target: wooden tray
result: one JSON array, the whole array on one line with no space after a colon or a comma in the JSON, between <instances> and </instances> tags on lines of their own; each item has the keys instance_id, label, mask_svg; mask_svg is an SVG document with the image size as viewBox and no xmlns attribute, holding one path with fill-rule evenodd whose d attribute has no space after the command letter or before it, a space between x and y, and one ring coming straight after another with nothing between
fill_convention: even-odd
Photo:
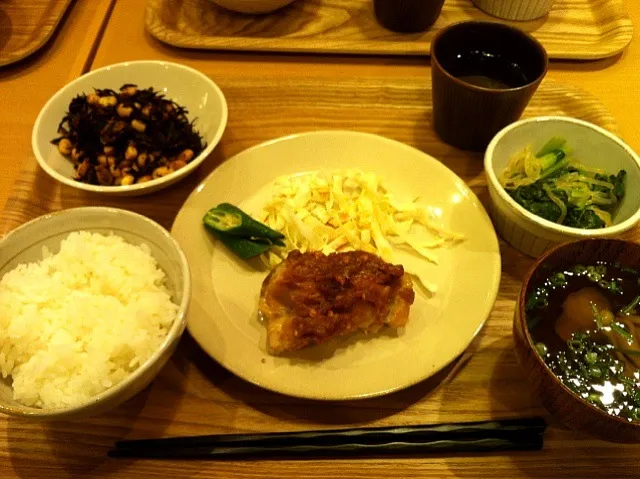
<instances>
[{"instance_id":1,"label":"wooden tray","mask_svg":"<svg viewBox=\"0 0 640 479\"><path fill-rule=\"evenodd\" d=\"M0 66L10 64L23 59L37 51L49 40L70 4L72 0L33 0L27 1L10 0L8 1L0 1Z\"/></svg>"},{"instance_id":2,"label":"wooden tray","mask_svg":"<svg viewBox=\"0 0 640 479\"><path fill-rule=\"evenodd\" d=\"M216 6L209 0L149 0L146 15L146 25L149 32L158 39L173 46L198 49L241 50L386 55L429 55L430 42L436 32L446 26L459 21L475 19L499 21L474 7L470 0L446 0L440 17L432 29L423 34L397 34L381 27L375 19L371 0L299 0L288 7L269 15L251 16L237 14ZM551 58L592 60L611 56L623 50L632 38L633 27L621 0L557 0L549 16L540 20L510 23L530 32L544 44Z\"/></svg>"},{"instance_id":3,"label":"wooden tray","mask_svg":"<svg viewBox=\"0 0 640 479\"><path fill-rule=\"evenodd\" d=\"M417 147L440 160L472 185L481 198L487 197L481 155L461 151L440 142L431 126L431 84L423 78L365 78L346 80L292 78L285 81L257 76L250 78L213 78L225 93L229 106L229 123L220 145L198 171L168 190L148 196L121 199L94 195L61 185L51 179L32 162L21 174L0 221L0 234L36 216L66 208L101 204L138 211L170 228L175 214L193 188L223 160L255 144L292 133L323 129L349 129L380 134ZM547 79L542 83L523 116L564 115L584 119L617 133L616 122L598 100L585 92Z\"/></svg>"},{"instance_id":4,"label":"wooden tray","mask_svg":"<svg viewBox=\"0 0 640 479\"><path fill-rule=\"evenodd\" d=\"M168 435L181 435L229 432L298 430L308 428L386 425L474 420L545 414L536 398L531 397L513 353L511 330L514 305L522 278L532 261L501 241L504 267L500 293L486 325L462 359L436 376L409 389L382 398L340 403L319 403L288 398L258 388L232 375L213 362L187 334L172 359L150 388L113 412L76 423L60 422L45 425L10 419L0 432L0 455L7 454L0 464L0 476L5 477L14 470L22 477L104 477L241 478L344 477L363 478L412 477L441 478L490 476L564 478L588 477L605 463L608 477L624 478L637 476L637 448L594 442L556 426L547 433L543 453L492 454L482 458L457 456L402 459L332 460L301 462L290 461L210 462L107 461L104 452L116 439ZM144 213L169 228L184 199L210 171L224 160L246 148L269 139L297 132L333 128L358 130L380 134L405 142L433 155L466 180L485 203L489 201L481 156L460 151L439 142L431 127L430 83L423 78L362 78L342 81L323 78L289 78L285 81L258 77L215 77L230 103L229 125L220 144L196 174L163 192L140 198L108 198L85 193L56 183L37 167L33 158L21 175L1 218L0 234L32 218L55 210L90 205L108 205ZM545 80L534 97L525 116L568 115L587 120L615 132L617 124L598 100L580 91Z\"/></svg>"}]
</instances>

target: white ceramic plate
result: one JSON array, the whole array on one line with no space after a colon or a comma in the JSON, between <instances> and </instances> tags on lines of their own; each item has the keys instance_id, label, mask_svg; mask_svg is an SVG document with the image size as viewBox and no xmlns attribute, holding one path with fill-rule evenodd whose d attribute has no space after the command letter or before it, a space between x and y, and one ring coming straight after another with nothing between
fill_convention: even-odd
<instances>
[{"instance_id":1,"label":"white ceramic plate","mask_svg":"<svg viewBox=\"0 0 640 479\"><path fill-rule=\"evenodd\" d=\"M197 70L178 64L161 61L133 61L107 66L88 73L69 83L60 90L45 104L37 118L32 131L32 147L37 160L44 171L59 182L78 189L109 195L128 196L147 194L164 188L185 177L196 169L216 147L226 127L228 113L226 100L220 88L209 78ZM152 87L180 105L188 108L190 120L196 119L195 128L207 143L206 148L186 166L164 177L144 183L125 186L102 186L85 184L74 180L74 168L71 162L60 154L56 146L51 144L51 140L57 137L58 126L65 114L72 99L80 93L92 93L94 88L119 90L121 86L128 83L136 84L140 89Z\"/></svg>"},{"instance_id":2,"label":"white ceramic plate","mask_svg":"<svg viewBox=\"0 0 640 479\"><path fill-rule=\"evenodd\" d=\"M498 241L488 216L478 200L461 179L435 159L409 146L374 135L352 132L327 131L302 134L275 140L246 150L221 165L191 194L178 214L171 232L185 251L192 271L193 293L187 326L191 334L209 355L235 374L257 385L284 394L311 399L338 400L377 396L410 386L432 375L452 361L465 350L486 320L498 291L501 268ZM284 357L274 357L267 353L265 328L258 319L258 302L261 284L267 274L236 258L208 234L202 225L202 217L212 207L222 202L230 202L253 214L258 213L271 194L271 188L276 177L317 170L332 170L351 167L375 172L383 177L387 186L401 198L410 199L420 196L425 203L441 209L443 225L466 235L466 241L453 248L438 251L441 265L426 267L439 292L430 299L418 290L407 326L400 331L387 331L367 337L360 335L340 339Z\"/></svg>"}]
</instances>

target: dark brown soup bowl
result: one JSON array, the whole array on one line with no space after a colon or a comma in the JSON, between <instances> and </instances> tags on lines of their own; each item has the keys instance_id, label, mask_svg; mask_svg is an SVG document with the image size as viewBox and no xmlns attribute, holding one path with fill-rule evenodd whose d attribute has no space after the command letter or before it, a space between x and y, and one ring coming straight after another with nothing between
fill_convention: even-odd
<instances>
[{"instance_id":1,"label":"dark brown soup bowl","mask_svg":"<svg viewBox=\"0 0 640 479\"><path fill-rule=\"evenodd\" d=\"M637 268L640 264L640 244L622 240L604 239L588 239L561 245L549 251L539 258L524 280L519 295L514 318L514 335L516 356L525 375L544 406L554 418L574 430L585 433L595 438L622 443L640 443L640 422L630 422L625 419L610 415L585 401L564 385L547 366L536 350L526 322L525 307L526 298L530 290L543 282L553 271L578 264L593 264L599 261L603 261L611 263L618 262L623 266Z\"/></svg>"}]
</instances>

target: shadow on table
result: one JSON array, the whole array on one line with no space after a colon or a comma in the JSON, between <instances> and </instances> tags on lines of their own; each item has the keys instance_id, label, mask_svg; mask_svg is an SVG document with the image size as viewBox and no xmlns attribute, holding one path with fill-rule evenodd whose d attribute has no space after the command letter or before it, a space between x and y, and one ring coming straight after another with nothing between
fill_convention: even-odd
<instances>
[{"instance_id":1,"label":"shadow on table","mask_svg":"<svg viewBox=\"0 0 640 479\"><path fill-rule=\"evenodd\" d=\"M151 385L128 401L110 412L89 418L71 421L39 422L28 421L16 418L9 418L6 432L9 458L16 474L25 479L57 477L84 478L107 472L114 475L131 462L107 459L106 453L116 441L126 438L133 429L143 436L160 436L171 423L184 394L186 378L182 378L170 361Z\"/></svg>"},{"instance_id":2,"label":"shadow on table","mask_svg":"<svg viewBox=\"0 0 640 479\"><path fill-rule=\"evenodd\" d=\"M284 421L303 422L315 424L340 427L357 426L385 418L403 410L431 395L444 384L451 380L464 365L471 353L465 353L448 366L434 376L407 389L378 398L363 399L354 401L318 401L293 398L262 389L233 375L209 357L195 342L189 335L185 335L185 343L174 358L177 368L195 366L203 376L213 383L224 393L235 400L240 401L262 413Z\"/></svg>"},{"instance_id":3,"label":"shadow on table","mask_svg":"<svg viewBox=\"0 0 640 479\"><path fill-rule=\"evenodd\" d=\"M579 72L592 72L605 70L616 64L623 56L624 52L622 52L606 58L591 61L571 60L565 60L553 63L553 70L558 71L575 72L576 74Z\"/></svg>"},{"instance_id":4,"label":"shadow on table","mask_svg":"<svg viewBox=\"0 0 640 479\"><path fill-rule=\"evenodd\" d=\"M494 366L493 370L488 372L490 375L489 392L491 399L492 414L512 413L516 417L542 416L548 419L546 412L531 390L517 361L515 353L513 338L510 336L501 340L494 346L499 347L501 351Z\"/></svg>"},{"instance_id":5,"label":"shadow on table","mask_svg":"<svg viewBox=\"0 0 640 479\"><path fill-rule=\"evenodd\" d=\"M139 394L134 398L112 412L84 420L60 422L47 422L37 423L17 418L9 418L7 428L7 438L9 458L16 474L21 478L30 479L37 477L60 477L59 471L64 471L67 477L75 478L85 477L108 460L106 452L113 442L127 435L134 419L145 406L148 390Z\"/></svg>"}]
</instances>

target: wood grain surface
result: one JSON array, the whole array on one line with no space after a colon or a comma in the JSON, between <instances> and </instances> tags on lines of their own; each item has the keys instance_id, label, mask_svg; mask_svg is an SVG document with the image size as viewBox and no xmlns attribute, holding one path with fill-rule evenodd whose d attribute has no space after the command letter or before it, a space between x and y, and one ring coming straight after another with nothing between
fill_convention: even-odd
<instances>
[{"instance_id":1,"label":"wood grain surface","mask_svg":"<svg viewBox=\"0 0 640 479\"><path fill-rule=\"evenodd\" d=\"M16 62L27 57L39 49L48 41L63 17L72 0L31 0L27 2L16 0L0 0L0 66Z\"/></svg>"},{"instance_id":2,"label":"wood grain surface","mask_svg":"<svg viewBox=\"0 0 640 479\"><path fill-rule=\"evenodd\" d=\"M455 22L475 19L479 20L500 21L476 8L470 0L447 0L436 23L429 31L419 34L398 34L385 29L376 21L371 0L298 0L289 6L268 15L250 16L231 12L215 5L209 0L147 0L146 27L153 36L170 45L187 48L251 51L278 51L297 52L414 55L428 55L432 38L437 31ZM614 55L624 49L632 37L633 27L621 0L557 0L550 14L542 19L524 22L506 22L530 32L542 42L551 58L568 59L597 59Z\"/></svg>"},{"instance_id":3,"label":"wood grain surface","mask_svg":"<svg viewBox=\"0 0 640 479\"><path fill-rule=\"evenodd\" d=\"M22 61L0 68L0 165L0 209L4 206L12 185L24 163L33 160L31 145L31 129L40 110L46 101L60 88L72 79L80 75L88 69L114 0L92 0L73 2L48 45ZM0 11L4 8L6 1L0 0ZM11 0L12 3L28 3ZM38 13L38 9L34 9L34 14Z\"/></svg>"},{"instance_id":4,"label":"wood grain surface","mask_svg":"<svg viewBox=\"0 0 640 479\"><path fill-rule=\"evenodd\" d=\"M453 365L432 378L406 390L382 398L350 402L316 402L299 400L264 391L231 375L213 361L186 334L170 363L148 389L113 412L84 421L40 424L10 418L0 420L0 477L187 478L293 478L345 477L354 478L418 477L433 478L464 477L586 478L596 471L603 478L639 477L638 448L593 441L556 425L548 432L543 452L482 456L459 456L357 460L192 462L108 460L104 453L116 439L232 432L301 430L311 428L412 424L528 416L545 412L532 394L515 360L511 331L516 295L531 261L502 242L503 275L499 296L487 323L468 351ZM166 191L142 198L107 199L56 184L31 161L23 171L8 202L0 228L1 233L48 211L87 205L109 205L144 213L169 228L183 200L209 172L225 159L256 143L291 133L322 129L350 129L381 134L414 146L434 156L467 181L485 204L489 200L480 155L462 152L439 142L431 129L430 86L422 77L392 78L369 77L345 80L309 77L290 77L285 80L269 77L215 78L227 97L230 111L228 127L218 148L195 174ZM524 115L529 116L556 114L580 117L616 132L617 124L596 98L548 80L542 84Z\"/></svg>"}]
</instances>

